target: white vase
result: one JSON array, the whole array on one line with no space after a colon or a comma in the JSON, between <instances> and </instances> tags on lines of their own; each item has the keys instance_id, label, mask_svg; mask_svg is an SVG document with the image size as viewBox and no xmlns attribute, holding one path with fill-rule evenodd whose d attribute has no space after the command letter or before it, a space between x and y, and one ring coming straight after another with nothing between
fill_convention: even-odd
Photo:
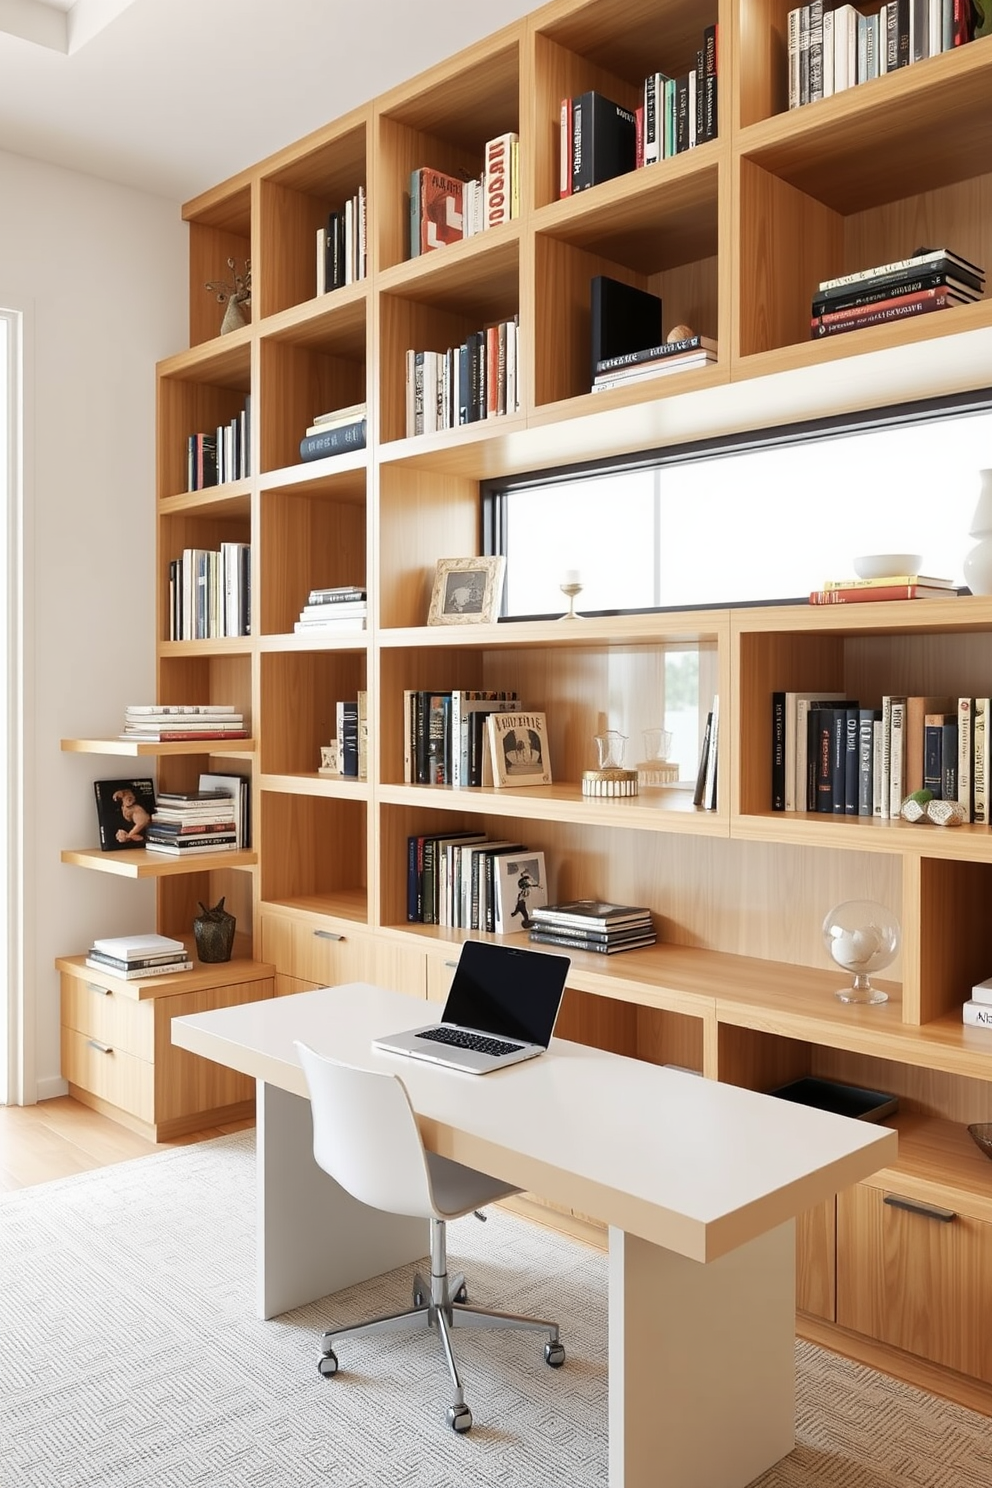
<instances>
[{"instance_id":1,"label":"white vase","mask_svg":"<svg viewBox=\"0 0 992 1488\"><path fill-rule=\"evenodd\" d=\"M977 545L964 557L963 568L965 581L973 595L992 595L992 469L979 471L980 483L980 494L969 528L970 535L978 539Z\"/></svg>"}]
</instances>

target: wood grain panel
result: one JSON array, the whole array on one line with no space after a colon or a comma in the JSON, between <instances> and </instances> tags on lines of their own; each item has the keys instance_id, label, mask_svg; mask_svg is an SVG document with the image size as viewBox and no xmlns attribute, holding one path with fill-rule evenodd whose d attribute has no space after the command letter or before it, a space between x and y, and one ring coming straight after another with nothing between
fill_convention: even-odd
<instances>
[{"instance_id":1,"label":"wood grain panel","mask_svg":"<svg viewBox=\"0 0 992 1488\"><path fill-rule=\"evenodd\" d=\"M426 623L437 560L442 557L473 556L482 552L478 483L424 471L388 468L380 471L378 538L378 565L381 623L384 627L417 626ZM439 662L439 680L443 680L443 662Z\"/></svg>"},{"instance_id":2,"label":"wood grain panel","mask_svg":"<svg viewBox=\"0 0 992 1488\"><path fill-rule=\"evenodd\" d=\"M262 567L259 624L262 634L291 634L311 588L349 584L366 585L366 507L352 500L335 500L332 486L315 495L268 492L263 494L261 544L267 560Z\"/></svg>"},{"instance_id":3,"label":"wood grain panel","mask_svg":"<svg viewBox=\"0 0 992 1488\"><path fill-rule=\"evenodd\" d=\"M796 1236L797 1310L833 1322L836 1316L836 1199L830 1199L796 1217Z\"/></svg>"}]
</instances>

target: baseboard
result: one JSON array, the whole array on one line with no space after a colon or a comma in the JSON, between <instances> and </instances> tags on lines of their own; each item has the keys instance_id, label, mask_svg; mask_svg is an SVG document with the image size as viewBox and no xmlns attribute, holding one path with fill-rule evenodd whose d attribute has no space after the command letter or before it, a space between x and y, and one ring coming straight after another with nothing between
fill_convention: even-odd
<instances>
[{"instance_id":1,"label":"baseboard","mask_svg":"<svg viewBox=\"0 0 992 1488\"><path fill-rule=\"evenodd\" d=\"M50 1076L37 1080L35 1100L39 1102L64 1096L69 1093L69 1085L67 1081L57 1076Z\"/></svg>"},{"instance_id":2,"label":"baseboard","mask_svg":"<svg viewBox=\"0 0 992 1488\"><path fill-rule=\"evenodd\" d=\"M992 1416L992 1386L891 1346L802 1313L797 1313L796 1324L797 1334L803 1338L930 1393L987 1416Z\"/></svg>"}]
</instances>

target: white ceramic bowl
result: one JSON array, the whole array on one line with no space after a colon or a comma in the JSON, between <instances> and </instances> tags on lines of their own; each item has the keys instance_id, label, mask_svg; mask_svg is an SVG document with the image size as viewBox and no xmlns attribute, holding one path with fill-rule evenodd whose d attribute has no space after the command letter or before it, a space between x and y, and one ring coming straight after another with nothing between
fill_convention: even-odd
<instances>
[{"instance_id":1,"label":"white ceramic bowl","mask_svg":"<svg viewBox=\"0 0 992 1488\"><path fill-rule=\"evenodd\" d=\"M853 564L856 575L862 579L875 579L899 575L913 575L919 572L922 561L922 555L909 553L889 553L883 554L862 555L853 559Z\"/></svg>"}]
</instances>

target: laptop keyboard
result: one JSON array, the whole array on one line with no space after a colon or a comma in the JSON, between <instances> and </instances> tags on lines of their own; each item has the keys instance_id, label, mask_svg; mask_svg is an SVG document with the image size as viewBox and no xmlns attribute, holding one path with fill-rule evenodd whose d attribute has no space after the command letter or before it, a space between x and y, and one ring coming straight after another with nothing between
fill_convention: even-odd
<instances>
[{"instance_id":1,"label":"laptop keyboard","mask_svg":"<svg viewBox=\"0 0 992 1488\"><path fill-rule=\"evenodd\" d=\"M524 1046L480 1034L444 1027L440 1027L424 1031L415 1036L448 1045L496 1056L516 1052Z\"/></svg>"}]
</instances>

